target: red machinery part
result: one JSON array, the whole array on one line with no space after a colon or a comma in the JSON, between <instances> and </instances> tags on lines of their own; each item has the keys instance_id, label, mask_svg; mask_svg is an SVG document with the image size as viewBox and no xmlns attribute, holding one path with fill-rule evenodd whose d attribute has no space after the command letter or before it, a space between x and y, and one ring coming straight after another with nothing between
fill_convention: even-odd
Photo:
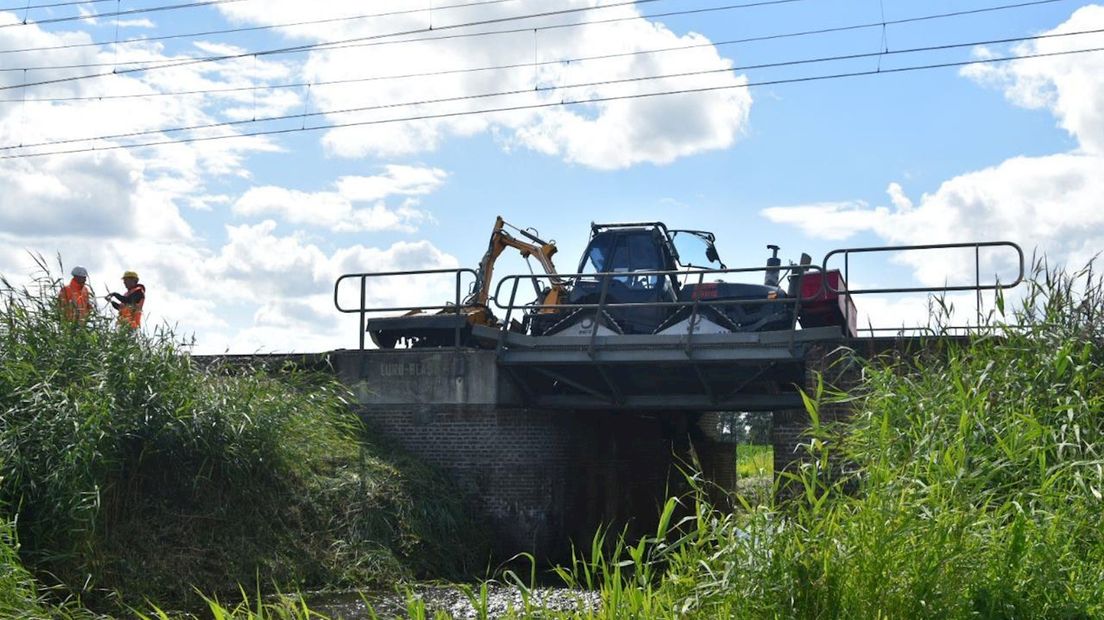
<instances>
[{"instance_id":1,"label":"red machinery part","mask_svg":"<svg viewBox=\"0 0 1104 620\"><path fill-rule=\"evenodd\" d=\"M719 297L719 284L715 282L711 282L709 283L703 283L694 287L691 298L693 300L715 299Z\"/></svg>"},{"instance_id":2,"label":"red machinery part","mask_svg":"<svg viewBox=\"0 0 1104 620\"><path fill-rule=\"evenodd\" d=\"M851 296L847 292L846 283L840 271L836 269L823 272L802 273L799 290L799 296L801 304L799 318L802 327L840 326L848 337L856 337L857 311Z\"/></svg>"}]
</instances>

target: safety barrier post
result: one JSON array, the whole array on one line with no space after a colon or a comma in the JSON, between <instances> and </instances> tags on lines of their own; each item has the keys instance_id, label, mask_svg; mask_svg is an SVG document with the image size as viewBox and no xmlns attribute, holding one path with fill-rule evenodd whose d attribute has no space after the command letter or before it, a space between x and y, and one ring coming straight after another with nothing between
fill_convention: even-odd
<instances>
[{"instance_id":1,"label":"safety barrier post","mask_svg":"<svg viewBox=\"0 0 1104 620\"><path fill-rule=\"evenodd\" d=\"M980 246L976 244L974 245L975 255L975 277L976 297L977 328L980 329L982 322L982 292L980 286Z\"/></svg>"},{"instance_id":2,"label":"safety barrier post","mask_svg":"<svg viewBox=\"0 0 1104 620\"><path fill-rule=\"evenodd\" d=\"M454 308L458 317L461 316L460 307L460 292L461 272L457 271L455 275L455 303ZM459 350L461 343L461 328L458 321L454 328L454 347Z\"/></svg>"},{"instance_id":3,"label":"safety barrier post","mask_svg":"<svg viewBox=\"0 0 1104 620\"><path fill-rule=\"evenodd\" d=\"M366 319L367 315L366 302L366 276L360 276L360 304L359 321L360 325L359 334L359 348L362 352L365 348Z\"/></svg>"},{"instance_id":4,"label":"safety barrier post","mask_svg":"<svg viewBox=\"0 0 1104 620\"><path fill-rule=\"evenodd\" d=\"M597 307L588 349L588 356L593 359L596 336L600 322L601 317L604 311L604 307L607 296L609 285L609 274L604 274L602 282L602 287Z\"/></svg>"},{"instance_id":5,"label":"safety barrier post","mask_svg":"<svg viewBox=\"0 0 1104 620\"><path fill-rule=\"evenodd\" d=\"M700 292L704 279L705 272L699 272L696 293L694 296L692 310L689 320L687 338L685 352L688 358L692 356L692 341L694 333L695 324L697 320L701 294Z\"/></svg>"},{"instance_id":6,"label":"safety barrier post","mask_svg":"<svg viewBox=\"0 0 1104 620\"><path fill-rule=\"evenodd\" d=\"M502 328L500 329L498 342L496 345L496 359L500 356L501 352L504 347L510 320L511 320L512 312L516 299L517 289L520 279L513 277L509 305L506 309L506 313L503 322ZM495 303L501 308L497 301L497 290L496 288Z\"/></svg>"}]
</instances>

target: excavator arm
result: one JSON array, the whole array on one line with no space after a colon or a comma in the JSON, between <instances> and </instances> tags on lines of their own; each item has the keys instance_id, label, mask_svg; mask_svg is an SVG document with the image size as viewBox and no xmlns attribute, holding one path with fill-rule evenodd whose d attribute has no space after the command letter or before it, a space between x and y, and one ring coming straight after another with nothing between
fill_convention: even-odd
<instances>
[{"instance_id":1,"label":"excavator arm","mask_svg":"<svg viewBox=\"0 0 1104 620\"><path fill-rule=\"evenodd\" d=\"M517 249L523 258L533 257L540 263L552 286L540 303L547 304L559 303L564 296L564 283L552 263L552 257L556 252L555 243L546 242L536 235L509 224L499 215L491 232L486 254L479 262L478 276L469 296L464 302L464 306L469 309L469 317L478 323L490 324L490 320L487 302L490 298L490 281L495 271L495 263L508 246ZM530 240L523 240L509 233L507 227L513 228L517 233ZM486 318L477 316L481 311L486 313Z\"/></svg>"},{"instance_id":2,"label":"excavator arm","mask_svg":"<svg viewBox=\"0 0 1104 620\"><path fill-rule=\"evenodd\" d=\"M556 311L546 306L555 306L568 296L566 285L557 273L551 257L558 251L554 243L544 241L532 233L510 225L498 216L490 238L488 248L476 271L476 279L469 294L459 307L450 306L430 316L419 310L414 310L400 317L387 317L369 320L365 325L374 342L381 348L392 348L399 341L405 338L415 346L438 346L459 340L462 329L455 321L460 318L469 333L472 325L495 327L500 325L488 306L490 287L496 261L507 248L514 248L525 258L534 257L541 265L550 282L550 287L542 292L536 284L542 313ZM511 229L526 240L514 236L507 228Z\"/></svg>"}]
</instances>

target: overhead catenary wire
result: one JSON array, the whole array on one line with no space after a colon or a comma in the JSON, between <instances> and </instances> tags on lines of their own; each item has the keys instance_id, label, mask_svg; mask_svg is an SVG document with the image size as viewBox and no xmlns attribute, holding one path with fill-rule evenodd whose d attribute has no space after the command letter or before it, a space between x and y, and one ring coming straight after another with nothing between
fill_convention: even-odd
<instances>
[{"instance_id":1,"label":"overhead catenary wire","mask_svg":"<svg viewBox=\"0 0 1104 620\"><path fill-rule=\"evenodd\" d=\"M116 0L70 0L68 1L51 3L47 4L29 4L18 6L0 7L0 11L24 11L42 8L51 8L89 4L96 4L106 2L111 2Z\"/></svg>"},{"instance_id":2,"label":"overhead catenary wire","mask_svg":"<svg viewBox=\"0 0 1104 620\"><path fill-rule=\"evenodd\" d=\"M738 66L594 81L543 87L517 89L413 101L388 103L333 110L325 110L267 117L218 122L171 128L162 128L113 134L55 140L16 145L0 146L1 151L87 142L133 138L151 135L186 132L245 125L256 123L292 120L396 108L421 106L571 89L698 76L739 71L746 71L812 64L885 57L973 47L1060 38L1083 35L1104 33L1104 28L1098 29L954 43L895 50L887 50Z\"/></svg>"},{"instance_id":3,"label":"overhead catenary wire","mask_svg":"<svg viewBox=\"0 0 1104 620\"><path fill-rule=\"evenodd\" d=\"M370 35L337 41L316 43L223 55L167 61L149 66L118 69L112 71L57 78L27 83L25 87L40 86L86 80L117 75L137 73L170 68L260 56L295 53L317 50L336 49L332 46L385 39L434 31L457 29L584 12L665 0L624 0L619 2L589 7L583 7L480 20L464 23ZM749 8L809 1L805 0L761 0L749 3L728 5L727 9ZM650 16L635 16L628 18L618 18L620 20L648 18ZM18 86L0 86L0 91L14 89ZM1033 0L1037 2L1055 2L1068 0ZM38 69L78 68L53 66ZM483 33L472 33L468 36L487 36ZM106 64L97 63L83 66L106 66ZM522 29L527 33L532 27ZM24 67L17 70L31 70Z\"/></svg>"},{"instance_id":4,"label":"overhead catenary wire","mask_svg":"<svg viewBox=\"0 0 1104 620\"><path fill-rule=\"evenodd\" d=\"M69 49L132 43L144 43L183 38L195 38L214 35L231 34L359 20L404 14L426 12L425 8L370 14L366 14L256 26L232 28L127 39L119 41L103 41L0 50L0 55L6 54ZM958 16L1062 2L1072 0L1030 0L1014 4L963 10L944 14L938 16ZM466 8L517 1L518 0L483 0L469 3L435 6L434 11ZM884 27L917 21L916 18L885 21L883 15L883 20L863 27ZM641 15L645 19L682 15L681 11L668 13ZM481 32L471 35L454 35L445 37L414 40L436 40L466 36L482 36ZM500 34L524 31L529 32L529 28L515 30L490 32L485 34ZM731 7L705 8L704 11L725 10ZM79 67L107 66L107 64L84 64ZM605 23L604 20L585 24ZM557 26L542 27L549 30ZM573 23L563 27L575 27ZM404 40L395 43L408 42Z\"/></svg>"},{"instance_id":5,"label":"overhead catenary wire","mask_svg":"<svg viewBox=\"0 0 1104 620\"><path fill-rule=\"evenodd\" d=\"M794 37L820 34L824 30L818 30L700 43L678 46L557 59L441 70L370 76L332 80L270 84L163 92L40 98L34 98L31 102L58 102L146 98L230 93L257 90L269 90L327 86L375 81L397 80L424 77L432 77L458 74L564 64L575 64L591 61L695 49L706 47L715 47L759 41L765 38ZM0 99L0 103L22 103L25 99Z\"/></svg>"},{"instance_id":6,"label":"overhead catenary wire","mask_svg":"<svg viewBox=\"0 0 1104 620\"><path fill-rule=\"evenodd\" d=\"M0 67L0 71L34 71L110 67L141 64L148 65L113 72L63 78L77 80L125 73L149 71L200 62L216 62L260 55L293 54L320 50L324 51L494 36L597 25L641 19L656 19L719 12L809 0L764 0L759 2L726 5L613 18L537 26L401 39L392 41L382 39L470 26L466 24L383 34L331 42L322 42L293 47L225 55L190 57L166 60L140 60L113 62L81 63L66 65L46 65L27 67ZM969 9L892 20L817 29L796 33L773 35L743 39L737 42L765 41L782 38L834 33L873 28L881 28L936 19L956 17L1071 1L1067 0L1025 0L1016 3ZM631 4L639 4L664 0L636 0L628 2L586 8L578 10L593 10ZM533 18L527 15L511 18L502 18L494 21L510 21ZM697 46L707 46L711 43L704 43ZM481 22L474 25L485 25Z\"/></svg>"},{"instance_id":7,"label":"overhead catenary wire","mask_svg":"<svg viewBox=\"0 0 1104 620\"><path fill-rule=\"evenodd\" d=\"M30 99L33 102L56 102L144 98L227 93L260 90L314 87L365 82L439 76L488 71L574 63L687 50L811 36L882 27L884 22L874 22L791 32L764 35L642 50L557 59L535 62L531 61L507 64L364 77L279 84L270 84L177 91L112 95L95 95ZM1028 2L902 18L889 23L893 25L957 17L982 12L1011 9L1061 0L1033 0ZM438 39L415 39L399 41L375 43L381 45ZM23 103L25 99L0 99L0 103ZM992 42L1002 42L1028 40L1033 37L1020 37ZM512 29L508 32L528 32L532 29ZM580 22L586 24L601 23L597 22Z\"/></svg>"},{"instance_id":8,"label":"overhead catenary wire","mask_svg":"<svg viewBox=\"0 0 1104 620\"><path fill-rule=\"evenodd\" d=\"M247 133L192 137L131 144L114 144L105 146L4 155L0 156L0 160L5 160L163 146L171 145L290 134L304 132L451 118L509 112L594 104L622 100L630 100L686 94L696 94L763 86L802 83L869 76L883 76L898 73L1043 58L1089 53L1104 52L1104 47L986 58L882 69L848 72L733 84L600 97L577 100L566 100L471 110L437 113L319 125L256 131Z\"/></svg>"},{"instance_id":9,"label":"overhead catenary wire","mask_svg":"<svg viewBox=\"0 0 1104 620\"><path fill-rule=\"evenodd\" d=\"M203 0L199 1L174 5L168 5L122 10L112 12L51 18L41 20L23 21L6 24L0 24L0 28L8 28L76 21L89 21L104 18L108 18L174 10L178 10L245 1L250 0ZM12 10L23 10L27 7L20 7Z\"/></svg>"},{"instance_id":10,"label":"overhead catenary wire","mask_svg":"<svg viewBox=\"0 0 1104 620\"><path fill-rule=\"evenodd\" d=\"M240 33L343 22L426 12L427 8L419 8L357 15L291 22L278 24L220 29L195 32L132 38L119 41L104 41L79 43L0 50L0 55L5 54L72 49L88 47L99 47L120 44L153 42L184 38L195 38L215 35ZM432 10L437 11L468 8L512 2L519 0L479 0L479 1L457 4L436 6Z\"/></svg>"},{"instance_id":11,"label":"overhead catenary wire","mask_svg":"<svg viewBox=\"0 0 1104 620\"><path fill-rule=\"evenodd\" d=\"M385 45L396 45L411 42L438 41L451 39L515 33L573 28L586 25L596 25L619 22L635 19L658 19L668 17L693 15L726 11L743 8L750 8L775 3L773 2L759 2L761 3L727 5L638 15L640 16L591 20L580 22L550 25L473 33L447 35L395 41L376 41L365 43L335 43L324 47L325 50L333 50ZM1026 0L1017 3L962 10L945 13L887 21L885 25L898 25L936 19L1022 8L1033 6L1072 1L1073 0ZM829 27L807 31L808 34L826 34L882 26L882 20L873 23L838 27ZM788 37L794 35L783 34L765 36L749 39L745 41L763 41Z\"/></svg>"}]
</instances>

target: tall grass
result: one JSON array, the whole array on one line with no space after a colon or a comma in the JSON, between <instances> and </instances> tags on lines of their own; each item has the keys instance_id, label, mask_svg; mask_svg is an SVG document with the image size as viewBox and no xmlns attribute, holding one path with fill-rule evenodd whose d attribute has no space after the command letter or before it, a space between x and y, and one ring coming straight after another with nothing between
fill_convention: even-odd
<instances>
[{"instance_id":1,"label":"tall grass","mask_svg":"<svg viewBox=\"0 0 1104 620\"><path fill-rule=\"evenodd\" d=\"M846 396L855 415L836 426L821 425L818 410L833 403L827 390L809 395L810 430L803 465L786 474L800 492L780 504L743 503L743 511L718 511L699 478L691 477L692 492L666 502L655 534L635 541L605 531L557 572L567 586L593 591L573 609L543 609L538 596L525 595L509 616L553 618L1104 618L1104 416L1104 288L1090 269L1068 275L1039 266L1020 307L998 313L991 328L964 347L933 347L908 358L873 359L864 369L864 382ZM402 570L404 554L432 548L420 535L449 531L451 521L402 500L406 468L382 463L361 449L337 389L249 374L239 377L196 369L166 341L123 336L107 327L62 324L44 308L25 310L10 298L0 336L2 420L0 498L18 514L22 554L40 574L49 569L66 583L85 575L98 587L141 587L148 594L160 578L219 574L218 584L279 578L283 583L307 583L309 574L338 581L348 565L356 577ZM217 618L311 618L313 613L298 603L208 607ZM0 597L36 608L34 584L17 570L0 582ZM470 596L477 613L488 615L486 588ZM432 612L412 598L407 614L427 618ZM526 580L507 574L526 594L535 584L535 570ZM127 571L129 562L154 568L141 577ZM131 367L107 368L122 350ZM65 348L77 362L40 347ZM55 334L42 340L30 327Z\"/></svg>"},{"instance_id":2,"label":"tall grass","mask_svg":"<svg viewBox=\"0 0 1104 620\"><path fill-rule=\"evenodd\" d=\"M1024 302L1006 313L1002 301L990 329L964 347L933 347L906 359L884 358L867 363L863 383L846 396L855 412L850 420L831 427L820 424L819 408L830 405L826 391L809 396L810 429L804 464L786 475L800 492L783 503L731 513L716 510L701 487L668 503L656 535L634 543L622 541L610 553L601 539L559 572L567 585L599 590L601 606L567 613L528 608L518 616L609 618L1104 618L1104 293L1091 268L1069 275L1037 265Z\"/></svg>"},{"instance_id":3,"label":"tall grass","mask_svg":"<svg viewBox=\"0 0 1104 620\"><path fill-rule=\"evenodd\" d=\"M48 614L38 595L36 583L32 575L24 569L18 558L13 525L10 521L0 521L0 617L49 618Z\"/></svg>"},{"instance_id":4,"label":"tall grass","mask_svg":"<svg viewBox=\"0 0 1104 620\"><path fill-rule=\"evenodd\" d=\"M0 515L16 522L22 562L41 579L101 606L116 598L131 602L149 599L173 605L202 603L196 592L237 592L238 584L291 587L384 583L416 574L455 575L471 557L463 542L472 540L459 500L445 490L443 481L429 470L381 455L349 409L344 389L334 380L287 369L275 375L259 370L196 366L170 331L135 332L117 329L108 317L94 315L85 323L63 320L52 299L57 283L44 276L31 291L2 282L0 314Z\"/></svg>"},{"instance_id":5,"label":"tall grass","mask_svg":"<svg viewBox=\"0 0 1104 620\"><path fill-rule=\"evenodd\" d=\"M773 474L773 449L771 445L739 444L737 448L737 454L736 471L738 479L751 478L770 478Z\"/></svg>"},{"instance_id":6,"label":"tall grass","mask_svg":"<svg viewBox=\"0 0 1104 620\"><path fill-rule=\"evenodd\" d=\"M811 425L804 462L785 477L799 492L777 505L743 502L743 511L721 511L709 502L713 490L696 476L689 476L692 492L666 502L655 534L635 541L600 531L589 548L577 550L571 563L555 570L566 586L582 591L574 608L545 609L534 592L535 576L505 575L523 591L521 607L507 611L507 617L626 619L701 618L1104 618L1104 457L1100 443L1104 432L1104 294L1090 269L1069 276L1038 265L1025 302L1015 311L997 313L991 328L963 347L931 347L910 358L872 359L864 369L864 383L843 396L819 387L807 399ZM833 426L821 425L820 410L845 399L855 411L851 419ZM490 613L486 596L469 597L480 618ZM429 617L425 607L408 608L409 617Z\"/></svg>"}]
</instances>

